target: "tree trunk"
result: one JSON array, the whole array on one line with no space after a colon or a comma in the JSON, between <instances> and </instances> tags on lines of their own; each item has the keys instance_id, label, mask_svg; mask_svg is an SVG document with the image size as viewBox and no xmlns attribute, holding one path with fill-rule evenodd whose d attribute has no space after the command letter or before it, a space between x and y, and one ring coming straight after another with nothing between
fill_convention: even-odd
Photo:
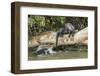
<instances>
[{"instance_id":1,"label":"tree trunk","mask_svg":"<svg viewBox=\"0 0 100 76\"><path fill-rule=\"evenodd\" d=\"M74 37L69 38L68 35L69 34L64 35L63 37L59 37L58 41L58 45L65 45L70 44L74 44L78 43L87 45L88 43L88 27L85 28L77 32L74 36ZM51 43L54 45L56 45L56 32L50 31L48 32L43 33L39 36L34 36L31 40L27 41L29 42L28 46L30 47L35 46L42 44Z\"/></svg>"}]
</instances>

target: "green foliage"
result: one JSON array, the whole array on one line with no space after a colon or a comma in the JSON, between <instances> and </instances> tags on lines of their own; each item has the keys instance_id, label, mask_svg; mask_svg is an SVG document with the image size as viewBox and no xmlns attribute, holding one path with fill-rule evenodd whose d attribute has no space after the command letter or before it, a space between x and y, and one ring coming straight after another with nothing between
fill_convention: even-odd
<instances>
[{"instance_id":1,"label":"green foliage","mask_svg":"<svg viewBox=\"0 0 100 76\"><path fill-rule=\"evenodd\" d=\"M66 24L64 23L72 23L75 27L76 29L80 30L88 26L88 18L86 17L74 17L60 16L46 16L32 15L28 15L28 31L29 39L31 36L35 36L41 34L42 32L51 31L55 31L60 30L58 29L62 27Z\"/></svg>"}]
</instances>

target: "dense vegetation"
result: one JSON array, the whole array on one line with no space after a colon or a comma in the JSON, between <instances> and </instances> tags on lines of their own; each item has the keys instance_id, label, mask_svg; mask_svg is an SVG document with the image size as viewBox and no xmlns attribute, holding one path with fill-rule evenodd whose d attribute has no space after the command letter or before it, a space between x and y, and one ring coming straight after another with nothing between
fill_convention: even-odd
<instances>
[{"instance_id":1,"label":"dense vegetation","mask_svg":"<svg viewBox=\"0 0 100 76\"><path fill-rule=\"evenodd\" d=\"M29 37L41 34L42 32L51 31L57 31L57 30L65 25L65 23L72 23L75 27L76 29L80 30L86 27L88 23L87 20L89 18L85 17L69 17L65 16L67 17L63 16L44 16L32 15L28 15L28 33Z\"/></svg>"}]
</instances>

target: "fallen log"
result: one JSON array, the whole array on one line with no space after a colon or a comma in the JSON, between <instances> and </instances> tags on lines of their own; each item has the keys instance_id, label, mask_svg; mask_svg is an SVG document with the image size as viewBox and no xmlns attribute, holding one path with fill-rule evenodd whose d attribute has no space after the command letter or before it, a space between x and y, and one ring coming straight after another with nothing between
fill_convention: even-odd
<instances>
[{"instance_id":1,"label":"fallen log","mask_svg":"<svg viewBox=\"0 0 100 76\"><path fill-rule=\"evenodd\" d=\"M85 28L81 30L75 34L74 39L75 43L79 43L86 44L87 46L88 42L88 27Z\"/></svg>"},{"instance_id":2,"label":"fallen log","mask_svg":"<svg viewBox=\"0 0 100 76\"><path fill-rule=\"evenodd\" d=\"M70 38L69 39L68 34L64 35L63 37L59 37L58 41L59 39L58 44L58 45L62 45L73 44L78 43L87 45L88 43L88 27L85 28L77 32L74 36L74 38ZM46 32L38 36L33 36L31 40L28 41L28 47L31 47L36 46L41 44L52 43L54 46L56 42L56 32L52 31L48 31L50 32Z\"/></svg>"}]
</instances>

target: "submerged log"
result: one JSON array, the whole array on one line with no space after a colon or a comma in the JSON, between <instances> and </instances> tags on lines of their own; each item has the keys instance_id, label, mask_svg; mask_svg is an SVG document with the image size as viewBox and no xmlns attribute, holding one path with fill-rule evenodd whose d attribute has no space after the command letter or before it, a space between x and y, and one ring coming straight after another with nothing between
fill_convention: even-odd
<instances>
[{"instance_id":1,"label":"submerged log","mask_svg":"<svg viewBox=\"0 0 100 76\"><path fill-rule=\"evenodd\" d=\"M58 41L59 39L58 44L58 45L62 45L73 44L78 43L87 45L88 43L88 27L85 28L79 31L75 34L73 38L69 38L68 35L69 34L64 35L63 37L59 37ZM56 32L50 31L48 32L46 32L38 36L31 37L33 38L32 39L28 41L28 47L36 46L41 44L52 43L54 46L56 43Z\"/></svg>"}]
</instances>

